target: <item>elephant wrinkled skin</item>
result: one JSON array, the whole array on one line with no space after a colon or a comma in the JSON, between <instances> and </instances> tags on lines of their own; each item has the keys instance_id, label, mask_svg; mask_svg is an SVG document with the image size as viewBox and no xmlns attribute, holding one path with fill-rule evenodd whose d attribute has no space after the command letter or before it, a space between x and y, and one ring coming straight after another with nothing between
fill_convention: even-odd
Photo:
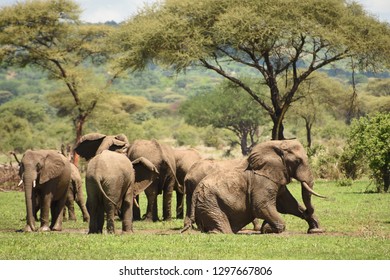
<instances>
[{"instance_id":1,"label":"elephant wrinkled skin","mask_svg":"<svg viewBox=\"0 0 390 280\"><path fill-rule=\"evenodd\" d=\"M158 221L157 197L159 194L163 194L163 220L170 220L172 216L171 206L173 190L178 188L178 181L176 177L176 163L173 150L170 146L160 143L155 140L135 140L130 146L128 150L128 158L132 161L142 157L148 160L158 169L159 177L151 183L149 187L145 191L147 198L147 210L145 216L145 220Z\"/></svg>"},{"instance_id":2,"label":"elephant wrinkled skin","mask_svg":"<svg viewBox=\"0 0 390 280\"><path fill-rule=\"evenodd\" d=\"M115 233L114 220L115 214L118 214L122 220L122 233L131 233L133 230L133 203L136 195L143 191L155 180L158 175L157 169L151 162L144 158L138 158L131 162L126 154L129 145L126 137L122 134L115 136L108 136L96 133L92 133L83 136L80 142L74 150L81 156L90 159L88 163L86 177L87 199L87 206L90 216L89 233L102 233L104 222L104 215L106 212L107 222L107 229L108 233Z\"/></svg>"},{"instance_id":3,"label":"elephant wrinkled skin","mask_svg":"<svg viewBox=\"0 0 390 280\"><path fill-rule=\"evenodd\" d=\"M196 223L199 229L204 232L235 233L255 218L259 218L264 220L261 230L262 233L279 233L285 231L285 223L279 213L290 214L306 220L309 226L308 233L319 233L323 232L315 215L311 200L311 194L319 195L312 190L314 183L307 156L302 145L297 140L286 140L282 141L268 141L255 146L247 159L246 168L227 171L218 171L207 176L198 185L193 195L191 213L191 221ZM285 186L291 182L292 177L302 183L302 198L306 208L300 205Z\"/></svg>"},{"instance_id":4,"label":"elephant wrinkled skin","mask_svg":"<svg viewBox=\"0 0 390 280\"><path fill-rule=\"evenodd\" d=\"M24 187L27 217L27 224L24 231L36 231L35 218L36 208L40 207L40 226L39 231L62 231L63 211L67 197L71 175L71 167L68 159L58 152L54 150L27 150L23 156L20 165L20 169L19 173ZM51 222L49 226L49 212L51 212Z\"/></svg>"}]
</instances>

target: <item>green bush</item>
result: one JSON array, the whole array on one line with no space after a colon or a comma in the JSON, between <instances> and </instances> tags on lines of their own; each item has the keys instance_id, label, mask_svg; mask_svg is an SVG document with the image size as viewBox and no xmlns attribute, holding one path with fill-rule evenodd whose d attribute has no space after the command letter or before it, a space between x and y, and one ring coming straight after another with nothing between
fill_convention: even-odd
<instances>
[{"instance_id":1,"label":"green bush","mask_svg":"<svg viewBox=\"0 0 390 280\"><path fill-rule=\"evenodd\" d=\"M383 191L388 191L390 182L390 113L376 113L353 121L351 127L350 133L347 142L347 146L343 155L344 170L348 170L348 164L352 165L355 164L357 165L365 163L369 167L370 176L375 183L378 192Z\"/></svg>"}]
</instances>

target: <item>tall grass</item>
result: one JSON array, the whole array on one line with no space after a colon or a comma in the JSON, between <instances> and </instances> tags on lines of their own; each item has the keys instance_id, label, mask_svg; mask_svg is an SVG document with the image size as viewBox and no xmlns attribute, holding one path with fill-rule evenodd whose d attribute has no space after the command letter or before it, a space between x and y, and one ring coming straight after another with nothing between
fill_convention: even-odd
<instances>
[{"instance_id":1,"label":"tall grass","mask_svg":"<svg viewBox=\"0 0 390 280\"><path fill-rule=\"evenodd\" d=\"M365 192L368 182L360 181L348 187L338 187L335 182L318 182L315 190L329 197L326 199L312 198L322 227L327 231L323 234L315 235L306 234L307 226L306 222L295 217L284 215L288 227L286 233L271 235L249 234L225 235L202 234L196 231L180 234L178 229L182 226L184 220L150 223L141 221L134 224L134 234L128 235L86 235L88 225L82 222L81 212L77 208L78 222L64 222L64 231L60 233L30 233L16 232L25 226L25 210L23 193L12 192L0 193L0 259L7 260L40 259L134 259L138 260L151 259L200 259L204 260L215 259L344 259L390 259L390 194L371 194ZM292 183L289 188L300 201L300 186ZM145 197L141 197L141 208L145 209ZM115 225L120 229L120 221Z\"/></svg>"}]
</instances>

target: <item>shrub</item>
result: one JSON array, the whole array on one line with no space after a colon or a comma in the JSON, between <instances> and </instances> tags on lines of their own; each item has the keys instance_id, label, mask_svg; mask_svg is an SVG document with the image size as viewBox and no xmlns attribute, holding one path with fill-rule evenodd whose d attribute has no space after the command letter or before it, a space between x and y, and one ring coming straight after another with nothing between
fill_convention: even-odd
<instances>
[{"instance_id":1,"label":"shrub","mask_svg":"<svg viewBox=\"0 0 390 280\"><path fill-rule=\"evenodd\" d=\"M378 113L376 114L367 116L353 121L351 127L345 151L343 155L344 160L345 170L349 169L348 164L352 165L366 163L370 171L370 176L374 181L378 191L388 191L390 182L390 113Z\"/></svg>"}]
</instances>

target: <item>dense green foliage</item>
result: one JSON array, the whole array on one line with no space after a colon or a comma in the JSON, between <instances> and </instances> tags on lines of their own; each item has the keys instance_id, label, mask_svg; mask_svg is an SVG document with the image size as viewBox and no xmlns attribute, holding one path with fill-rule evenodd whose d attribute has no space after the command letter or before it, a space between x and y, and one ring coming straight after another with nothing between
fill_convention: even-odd
<instances>
[{"instance_id":1,"label":"dense green foliage","mask_svg":"<svg viewBox=\"0 0 390 280\"><path fill-rule=\"evenodd\" d=\"M273 1L263 0L211 0L203 1L181 0L168 0L146 8L121 27L114 40L123 54L117 60L118 69L143 69L151 62L156 62L180 71L197 64L225 78L240 87L256 101L261 109L269 115L273 123L272 139L285 139L283 122L289 108L296 99L296 94L300 86L314 72L347 58L354 58L362 68L375 69L389 65L390 43L390 29L388 24L382 23L367 14L358 3L341 0L327 0L319 2L315 0L302 1L278 0ZM235 75L231 68L239 65L250 69L254 78L268 86L268 94L265 96L240 76ZM285 80L283 87L278 81Z\"/></svg>"},{"instance_id":2,"label":"dense green foliage","mask_svg":"<svg viewBox=\"0 0 390 280\"><path fill-rule=\"evenodd\" d=\"M98 74L87 67L86 62L99 64L107 60L110 48L104 45L103 40L110 32L112 27L105 25L94 25L80 24L79 18L81 11L79 7L74 1L66 0L52 1L42 0L19 2L13 5L5 6L0 9L0 61L5 65L14 65L21 66L32 65L38 69L47 72L50 78L61 82L63 86L51 95L52 104L56 107L65 115L71 117L75 129L74 143L79 140L83 132L84 124L111 83L111 79L107 82L107 78Z\"/></svg>"},{"instance_id":3,"label":"dense green foliage","mask_svg":"<svg viewBox=\"0 0 390 280\"><path fill-rule=\"evenodd\" d=\"M307 226L306 222L290 215L284 215L287 225L287 232L279 235L267 235L249 234L227 235L199 234L196 230L185 234L178 233L184 220L150 223L141 221L135 222L133 235L87 235L87 224L83 223L80 210L76 207L78 222L64 222L64 233L23 233L15 231L23 228L25 223L25 210L23 193L17 192L0 193L0 211L2 215L0 222L0 259L24 260L39 259L45 260L56 259L129 259L140 260L181 259L185 260L202 259L210 260L221 259L274 259L309 260L316 259L371 260L388 259L388 248L390 244L390 226L388 214L390 210L390 195L365 193L368 181L359 181L348 187L339 188L334 182L317 182L316 190L331 199L321 199L315 198L313 202L321 225L327 231L322 235L306 235ZM289 186L295 197L300 197L300 186L295 183ZM141 197L141 208L145 209L145 197ZM116 225L120 230L120 221ZM249 224L246 229L252 229Z\"/></svg>"},{"instance_id":4,"label":"dense green foliage","mask_svg":"<svg viewBox=\"0 0 390 280\"><path fill-rule=\"evenodd\" d=\"M348 138L343 160L347 172L352 173L350 176L355 176L357 166L365 164L369 167L371 176L375 181L378 191L388 191L390 186L390 113L385 113L383 114L379 114L371 115L354 120L352 124L350 133Z\"/></svg>"}]
</instances>

